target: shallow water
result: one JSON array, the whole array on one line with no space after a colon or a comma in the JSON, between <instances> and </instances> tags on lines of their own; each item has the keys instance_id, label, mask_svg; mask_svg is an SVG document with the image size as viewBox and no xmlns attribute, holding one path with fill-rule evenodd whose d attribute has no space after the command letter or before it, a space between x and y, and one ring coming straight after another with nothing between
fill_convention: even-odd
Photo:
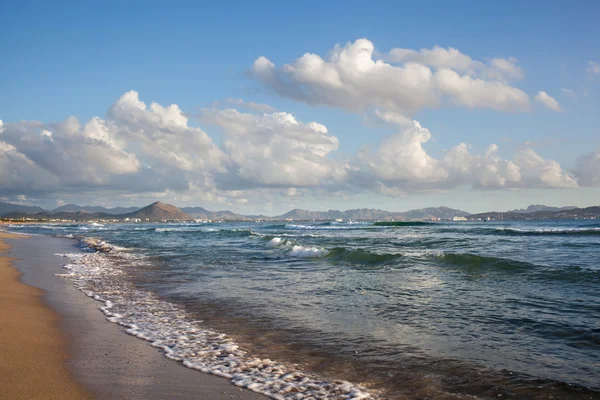
<instances>
[{"instance_id":1,"label":"shallow water","mask_svg":"<svg viewBox=\"0 0 600 400\"><path fill-rule=\"evenodd\" d=\"M376 226L371 223L340 224L334 223L243 223L167 225L163 224L81 225L15 225L14 231L99 239L116 247L108 253L89 254L81 259L71 258L71 277L84 291L111 303L105 311L115 322L136 326L130 332L153 342L169 354L214 373L223 373L239 384L286 398L309 398L307 386L313 385L313 398L357 398L367 393L384 398L550 398L600 398L600 224L595 221L553 221L545 222L513 222L404 224L397 226ZM293 379L299 383L282 387L283 375L299 371L308 373ZM210 357L191 356L194 346L212 346ZM250 368L255 358L275 360ZM162 332L166 337L148 337L148 332ZM167 315L163 320L151 320L157 313ZM236 376L235 367L246 374Z\"/></svg>"}]
</instances>

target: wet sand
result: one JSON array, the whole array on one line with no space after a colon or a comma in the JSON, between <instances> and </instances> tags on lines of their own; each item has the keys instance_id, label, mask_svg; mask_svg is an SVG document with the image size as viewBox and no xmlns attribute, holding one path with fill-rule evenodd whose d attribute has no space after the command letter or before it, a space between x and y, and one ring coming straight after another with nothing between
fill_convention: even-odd
<instances>
[{"instance_id":1,"label":"wet sand","mask_svg":"<svg viewBox=\"0 0 600 400\"><path fill-rule=\"evenodd\" d=\"M15 241L18 236L0 232L0 389L0 398L7 399L87 399L91 397L84 388L73 379L65 365L68 358L67 346L61 335L58 324L59 318L54 312L45 306L42 300L43 291L20 282L21 273L11 266L13 260L5 255L11 248L4 242L8 239ZM19 242L26 242L30 239L21 238Z\"/></svg>"},{"instance_id":2,"label":"wet sand","mask_svg":"<svg viewBox=\"0 0 600 400\"><path fill-rule=\"evenodd\" d=\"M13 247L10 251L14 266L23 272L22 281L45 291L43 301L60 316L59 325L71 356L69 360L63 359L76 382L80 382L96 399L138 399L142 400L165 399L228 399L261 400L267 397L234 386L225 379L186 368L180 363L165 358L158 349L151 347L147 342L126 334L123 328L107 321L99 309L101 303L93 300L74 288L69 280L53 276L64 271L61 267L67 260L54 254L78 252L73 240L39 236L33 236L26 240L6 239ZM70 399L66 396L52 397L31 397L26 398L59 398ZM21 285L40 294L41 290ZM72 398L83 399L87 395L83 394ZM4 364L0 350L0 364ZM0 400L5 395L0 392ZM70 379L67 373L65 381ZM7 397L16 399L24 397Z\"/></svg>"}]
</instances>

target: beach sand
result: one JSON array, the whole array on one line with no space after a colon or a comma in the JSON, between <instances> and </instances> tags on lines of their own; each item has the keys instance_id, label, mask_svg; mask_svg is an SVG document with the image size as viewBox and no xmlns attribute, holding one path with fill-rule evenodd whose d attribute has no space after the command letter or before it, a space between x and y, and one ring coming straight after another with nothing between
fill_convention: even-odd
<instances>
[{"instance_id":1,"label":"beach sand","mask_svg":"<svg viewBox=\"0 0 600 400\"><path fill-rule=\"evenodd\" d=\"M5 243L5 239L13 239L19 236L0 232L0 388L0 399L84 399L91 398L84 388L72 378L66 366L67 356L67 346L60 333L57 315L43 304L41 290L19 282L20 272L11 267L12 259L5 255L11 247Z\"/></svg>"},{"instance_id":2,"label":"beach sand","mask_svg":"<svg viewBox=\"0 0 600 400\"><path fill-rule=\"evenodd\" d=\"M266 397L235 386L225 379L186 368L180 363L167 359L147 342L126 334L123 328L106 320L99 308L102 304L88 297L73 287L68 279L56 277L55 273L65 273L61 267L67 260L54 254L79 252L74 240L41 236L33 236L25 240L12 239L1 236L14 247L9 250L13 266L23 273L21 279L27 286L18 282L19 273L7 266L2 265L0 282L8 287L18 287L31 294L35 301L24 304L19 310L14 304L21 304L20 298L4 297L7 290L0 286L0 309L2 321L6 310L14 310L13 315L17 322L31 307L46 315L46 326L35 331L24 326L16 325L14 331L5 331L4 323L0 328L0 387L16 391L24 384L23 390L32 390L21 395L17 392L10 396L0 390L0 399L68 399L72 398L85 399L89 396L81 387L87 389L94 399L156 400L163 399L262 400ZM24 351L31 354L31 362L23 361L21 368L14 369L13 359L26 359L20 354ZM57 341L31 351L35 340L48 341L51 336ZM30 379L29 376L38 374L33 363L39 363L41 369L61 376L41 374ZM56 351L56 359L49 359L45 355ZM19 329L32 332L25 336ZM9 274L12 278L4 278L4 274ZM11 377L5 384L5 376ZM45 392L53 395L44 396Z\"/></svg>"}]
</instances>

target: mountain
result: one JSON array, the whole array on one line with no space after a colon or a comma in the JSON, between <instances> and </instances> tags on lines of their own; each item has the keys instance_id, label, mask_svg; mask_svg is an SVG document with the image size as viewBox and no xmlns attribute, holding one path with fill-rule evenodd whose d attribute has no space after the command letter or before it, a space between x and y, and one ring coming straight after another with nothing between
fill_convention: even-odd
<instances>
[{"instance_id":1,"label":"mountain","mask_svg":"<svg viewBox=\"0 0 600 400\"><path fill-rule=\"evenodd\" d=\"M192 217L173 205L163 203L158 201L134 212L125 214L118 215L119 218L138 218L145 221L183 220L190 220Z\"/></svg>"},{"instance_id":2,"label":"mountain","mask_svg":"<svg viewBox=\"0 0 600 400\"><path fill-rule=\"evenodd\" d=\"M180 209L186 213L193 217L198 218L206 218L205 216L209 214L211 212L202 207L184 207Z\"/></svg>"},{"instance_id":3,"label":"mountain","mask_svg":"<svg viewBox=\"0 0 600 400\"><path fill-rule=\"evenodd\" d=\"M390 218L396 213L390 213L390 212L378 209L370 209L363 208L359 209L353 209L342 212L342 218L348 220L376 220Z\"/></svg>"},{"instance_id":4,"label":"mountain","mask_svg":"<svg viewBox=\"0 0 600 400\"><path fill-rule=\"evenodd\" d=\"M312 211L300 209L294 209L282 215L274 218L285 220L285 219L298 220L318 220L331 219L342 218L342 213L337 210L330 210L326 212Z\"/></svg>"},{"instance_id":5,"label":"mountain","mask_svg":"<svg viewBox=\"0 0 600 400\"><path fill-rule=\"evenodd\" d=\"M433 207L411 210L404 212L398 213L407 219L451 219L456 216L467 216L471 214L467 212L442 206L440 207Z\"/></svg>"},{"instance_id":6,"label":"mountain","mask_svg":"<svg viewBox=\"0 0 600 400\"><path fill-rule=\"evenodd\" d=\"M393 212L377 209L366 209L368 208L346 210L346 211L331 210L323 212L298 209L292 210L280 216L273 219L309 220L331 220L335 219L356 220L371 220L394 219L434 219L438 218L445 219L450 219L456 216L466 216L471 214L461 210L453 209L446 207L431 207L416 210L412 210L404 212Z\"/></svg>"},{"instance_id":7,"label":"mountain","mask_svg":"<svg viewBox=\"0 0 600 400\"><path fill-rule=\"evenodd\" d=\"M578 208L576 206L572 206L556 207L541 205L530 205L525 209L520 209L510 210L506 213L529 213L545 211L549 211L553 212L558 211L564 211Z\"/></svg>"},{"instance_id":8,"label":"mountain","mask_svg":"<svg viewBox=\"0 0 600 400\"><path fill-rule=\"evenodd\" d=\"M201 207L183 207L182 211L197 219L225 220L233 221L231 220L242 221L252 219L254 219L250 217L234 213L228 210L212 212Z\"/></svg>"},{"instance_id":9,"label":"mountain","mask_svg":"<svg viewBox=\"0 0 600 400\"><path fill-rule=\"evenodd\" d=\"M100 206L81 206L74 204L67 204L52 210L52 213L71 212L78 212L101 213L105 213L111 215L116 215L129 213L134 212L140 209L140 207L121 207L107 208Z\"/></svg>"},{"instance_id":10,"label":"mountain","mask_svg":"<svg viewBox=\"0 0 600 400\"><path fill-rule=\"evenodd\" d=\"M505 220L545 220L568 219L600 219L600 206L591 206L593 207L566 209L555 211L538 211L529 213L517 212L508 212L504 213L500 212L489 212L470 215L466 218L471 220L482 219Z\"/></svg>"},{"instance_id":11,"label":"mountain","mask_svg":"<svg viewBox=\"0 0 600 400\"><path fill-rule=\"evenodd\" d=\"M17 213L27 215L33 214L46 211L43 208L35 206L28 206L10 203L0 202L0 216L4 216L6 214L13 213Z\"/></svg>"}]
</instances>

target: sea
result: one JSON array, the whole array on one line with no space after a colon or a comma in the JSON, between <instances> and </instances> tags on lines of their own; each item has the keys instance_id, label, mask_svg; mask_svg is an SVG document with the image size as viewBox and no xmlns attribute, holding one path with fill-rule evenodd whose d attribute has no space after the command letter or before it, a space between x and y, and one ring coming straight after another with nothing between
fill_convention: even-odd
<instances>
[{"instance_id":1,"label":"sea","mask_svg":"<svg viewBox=\"0 0 600 400\"><path fill-rule=\"evenodd\" d=\"M86 295L95 298L108 319L188 367L225 377L234 384L279 399L600 399L600 222L593 220L556 221L404 222L385 224L370 222L295 222L164 224L13 224L9 231L64 237L74 241L74 253L64 255L64 272L56 279L68 279Z\"/></svg>"}]
</instances>

